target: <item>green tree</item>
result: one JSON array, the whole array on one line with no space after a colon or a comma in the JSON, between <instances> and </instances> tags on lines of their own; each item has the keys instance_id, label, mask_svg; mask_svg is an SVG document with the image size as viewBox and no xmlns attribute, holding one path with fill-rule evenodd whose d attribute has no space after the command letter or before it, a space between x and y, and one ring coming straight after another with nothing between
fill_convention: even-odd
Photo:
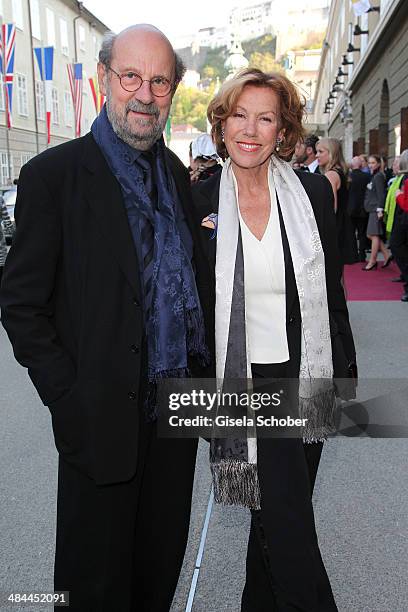
<instances>
[{"instance_id":1,"label":"green tree","mask_svg":"<svg viewBox=\"0 0 408 612\"><path fill-rule=\"evenodd\" d=\"M171 112L173 125L184 124L190 124L202 131L206 131L206 113L208 105L213 95L214 87L204 91L198 90L194 88L188 88L180 84L173 99L172 109Z\"/></svg>"},{"instance_id":2,"label":"green tree","mask_svg":"<svg viewBox=\"0 0 408 612\"><path fill-rule=\"evenodd\" d=\"M284 73L284 70L281 64L276 61L273 55L269 52L261 53L263 52L255 52L251 54L249 59L249 63L251 67L257 68L265 72L275 72Z\"/></svg>"}]
</instances>

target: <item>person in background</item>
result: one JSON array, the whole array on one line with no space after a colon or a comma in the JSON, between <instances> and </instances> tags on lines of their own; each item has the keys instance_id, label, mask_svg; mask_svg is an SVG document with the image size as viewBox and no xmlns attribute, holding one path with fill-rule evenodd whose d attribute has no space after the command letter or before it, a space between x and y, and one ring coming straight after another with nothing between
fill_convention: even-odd
<instances>
[{"instance_id":1,"label":"person in background","mask_svg":"<svg viewBox=\"0 0 408 612\"><path fill-rule=\"evenodd\" d=\"M342 265L356 263L358 259L357 247L354 230L349 215L347 214L348 202L348 168L344 159L341 142L334 138L323 138L318 141L316 147L318 160L321 173L327 177L331 184L334 197L334 208L336 215L336 223L338 243Z\"/></svg>"},{"instance_id":2,"label":"person in background","mask_svg":"<svg viewBox=\"0 0 408 612\"><path fill-rule=\"evenodd\" d=\"M201 134L192 142L191 153L195 169L190 174L190 178L192 183L208 179L211 176L221 171L223 167L218 162L219 158L211 138L208 134Z\"/></svg>"},{"instance_id":3,"label":"person in background","mask_svg":"<svg viewBox=\"0 0 408 612\"><path fill-rule=\"evenodd\" d=\"M393 178L394 174L393 173L393 169L388 167L388 160L386 156L382 155L381 158L381 171L382 171L384 175L386 180L386 184L388 185L389 180Z\"/></svg>"},{"instance_id":4,"label":"person in background","mask_svg":"<svg viewBox=\"0 0 408 612\"><path fill-rule=\"evenodd\" d=\"M2 276L5 263L8 251L5 234L5 230L10 231L13 235L14 231L14 225L9 216L4 200L2 196L0 196L0 286L1 284Z\"/></svg>"},{"instance_id":5,"label":"person in background","mask_svg":"<svg viewBox=\"0 0 408 612\"><path fill-rule=\"evenodd\" d=\"M191 141L189 145L189 165L188 170L190 174L197 169L198 165L194 160L192 154L192 147L193 141Z\"/></svg>"},{"instance_id":6,"label":"person in background","mask_svg":"<svg viewBox=\"0 0 408 612\"><path fill-rule=\"evenodd\" d=\"M298 141L295 148L294 159L295 163L299 164L298 169L309 172L318 174L320 173L318 161L316 157L316 144L320 138L314 134L310 134L305 137L304 141Z\"/></svg>"},{"instance_id":7,"label":"person in background","mask_svg":"<svg viewBox=\"0 0 408 612\"><path fill-rule=\"evenodd\" d=\"M400 180L399 189L395 192L397 204L395 211L394 220L390 240L390 247L401 273L401 278L404 283L404 292L400 300L408 303L408 213L406 210L406 205L408 194L407 186L408 172L408 148L401 153L399 164Z\"/></svg>"},{"instance_id":8,"label":"person in background","mask_svg":"<svg viewBox=\"0 0 408 612\"><path fill-rule=\"evenodd\" d=\"M368 166L368 157L364 154L359 155L362 164L361 166L361 170L366 173L369 174L370 174L370 170Z\"/></svg>"},{"instance_id":9,"label":"person in background","mask_svg":"<svg viewBox=\"0 0 408 612\"><path fill-rule=\"evenodd\" d=\"M389 240L391 235L393 226L396 206L396 192L400 187L403 176L400 172L400 156L395 156L392 166L393 176L387 183L387 193L384 211L384 220L387 240Z\"/></svg>"},{"instance_id":10,"label":"person in background","mask_svg":"<svg viewBox=\"0 0 408 612\"><path fill-rule=\"evenodd\" d=\"M378 251L381 251L384 257L384 262L381 267L385 268L390 264L392 257L385 245L382 239L384 232L384 225L383 221L386 191L385 193L385 176L381 170L381 158L376 155L370 155L368 160L371 176L371 181L367 184L364 206L365 210L369 213L367 228L367 236L371 241L371 251L369 260L366 266L362 268L365 271L370 271L377 268L377 257Z\"/></svg>"},{"instance_id":11,"label":"person in background","mask_svg":"<svg viewBox=\"0 0 408 612\"><path fill-rule=\"evenodd\" d=\"M366 262L366 251L369 247L369 243L366 234L368 215L364 208L364 201L367 184L370 180L369 175L361 170L362 162L360 156L354 156L351 161L351 170L349 175L350 179L348 198L348 214L351 220L357 240L359 259L360 262Z\"/></svg>"}]
</instances>

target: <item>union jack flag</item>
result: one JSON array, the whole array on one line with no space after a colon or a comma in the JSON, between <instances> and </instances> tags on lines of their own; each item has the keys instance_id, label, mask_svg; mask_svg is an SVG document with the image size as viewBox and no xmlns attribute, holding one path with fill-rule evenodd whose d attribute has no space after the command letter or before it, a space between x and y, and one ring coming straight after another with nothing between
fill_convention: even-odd
<instances>
[{"instance_id":1,"label":"union jack flag","mask_svg":"<svg viewBox=\"0 0 408 612\"><path fill-rule=\"evenodd\" d=\"M83 83L82 68L82 63L67 64L69 80L74 110L75 124L75 133L78 138L81 134L82 100Z\"/></svg>"},{"instance_id":2,"label":"union jack flag","mask_svg":"<svg viewBox=\"0 0 408 612\"><path fill-rule=\"evenodd\" d=\"M2 24L1 29L0 60L0 68L5 86L5 101L7 126L10 130L12 126L12 102L14 67L15 46L16 28L15 24Z\"/></svg>"}]
</instances>

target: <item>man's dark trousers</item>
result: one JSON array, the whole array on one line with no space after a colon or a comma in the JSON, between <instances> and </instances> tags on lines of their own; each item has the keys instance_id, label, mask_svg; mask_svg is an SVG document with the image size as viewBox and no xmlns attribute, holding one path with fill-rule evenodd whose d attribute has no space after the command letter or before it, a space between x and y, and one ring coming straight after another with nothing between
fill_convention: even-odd
<instances>
[{"instance_id":1,"label":"man's dark trousers","mask_svg":"<svg viewBox=\"0 0 408 612\"><path fill-rule=\"evenodd\" d=\"M177 440L157 438L155 424L147 423L142 412L140 418L138 463L136 475L129 482L98 486L90 479L60 457L59 466L59 483L55 572L55 590L70 591L70 611L78 612L169 612L183 560L188 530L197 440Z\"/></svg>"}]
</instances>

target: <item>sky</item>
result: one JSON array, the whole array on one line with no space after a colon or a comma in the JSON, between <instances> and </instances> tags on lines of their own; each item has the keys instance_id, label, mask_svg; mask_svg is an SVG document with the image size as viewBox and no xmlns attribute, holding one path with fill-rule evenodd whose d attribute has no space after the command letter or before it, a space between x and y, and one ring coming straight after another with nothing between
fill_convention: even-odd
<instances>
[{"instance_id":1,"label":"sky","mask_svg":"<svg viewBox=\"0 0 408 612\"><path fill-rule=\"evenodd\" d=\"M230 9L236 6L252 4L251 0L206 0L202 2L194 0L139 0L84 0L84 6L115 32L135 23L150 23L156 26L164 32L170 40L188 34L193 33L202 27L227 25L227 20Z\"/></svg>"}]
</instances>

